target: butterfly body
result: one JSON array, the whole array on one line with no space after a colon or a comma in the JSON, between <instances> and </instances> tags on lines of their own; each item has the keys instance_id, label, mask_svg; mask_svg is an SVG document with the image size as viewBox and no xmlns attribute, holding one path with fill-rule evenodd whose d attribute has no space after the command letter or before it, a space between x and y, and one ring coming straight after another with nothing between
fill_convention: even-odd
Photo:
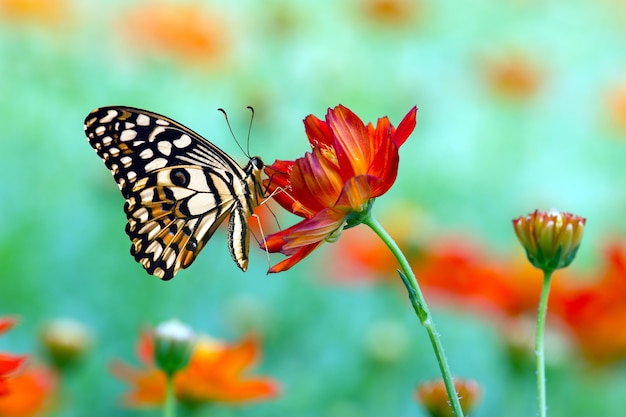
<instances>
[{"instance_id":1,"label":"butterfly body","mask_svg":"<svg viewBox=\"0 0 626 417\"><path fill-rule=\"evenodd\" d=\"M91 145L112 173L126 201L124 208L128 220L126 231L132 241L131 254L151 274L165 280L171 279L179 270L188 267L224 220L228 217L228 248L233 259L244 272L248 267L249 233L247 220L252 214L263 194L262 177L263 161L257 157L252 157L247 165L243 168L220 149L190 129L171 119L149 111L128 107L114 106L95 109L85 119L85 132Z\"/></svg>"}]
</instances>

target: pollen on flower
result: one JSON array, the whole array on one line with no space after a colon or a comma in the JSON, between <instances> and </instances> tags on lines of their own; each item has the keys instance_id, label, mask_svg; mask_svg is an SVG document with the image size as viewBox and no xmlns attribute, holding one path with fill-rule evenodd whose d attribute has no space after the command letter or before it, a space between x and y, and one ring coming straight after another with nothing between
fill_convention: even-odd
<instances>
[{"instance_id":1,"label":"pollen on flower","mask_svg":"<svg viewBox=\"0 0 626 417\"><path fill-rule=\"evenodd\" d=\"M321 145L320 150L323 156L334 164L338 164L337 156L335 152L331 147L327 146L322 146Z\"/></svg>"}]
</instances>

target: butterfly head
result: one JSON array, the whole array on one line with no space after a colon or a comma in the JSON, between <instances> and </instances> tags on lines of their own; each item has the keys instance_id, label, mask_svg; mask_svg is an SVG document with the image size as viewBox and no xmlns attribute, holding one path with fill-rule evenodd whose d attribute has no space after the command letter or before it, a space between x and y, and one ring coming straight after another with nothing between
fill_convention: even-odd
<instances>
[{"instance_id":1,"label":"butterfly head","mask_svg":"<svg viewBox=\"0 0 626 417\"><path fill-rule=\"evenodd\" d=\"M264 166L264 164L261 158L257 156L255 156L250 158L249 165L252 169L254 171L259 171L263 170Z\"/></svg>"}]
</instances>

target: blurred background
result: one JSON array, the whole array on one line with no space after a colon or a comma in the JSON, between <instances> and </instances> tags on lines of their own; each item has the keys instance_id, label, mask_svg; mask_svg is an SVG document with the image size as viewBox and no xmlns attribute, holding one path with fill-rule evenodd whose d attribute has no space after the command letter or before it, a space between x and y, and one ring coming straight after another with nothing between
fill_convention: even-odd
<instances>
[{"instance_id":1,"label":"blurred background","mask_svg":"<svg viewBox=\"0 0 626 417\"><path fill-rule=\"evenodd\" d=\"M130 105L164 114L199 132L245 165L246 159L233 140L218 107L227 109L236 137L245 144L250 115L245 106L256 108L249 149L269 164L276 159L296 159L309 149L301 120L310 113L323 118L327 108L343 103L367 122L386 115L395 126L414 104L418 106L416 131L401 149L398 179L393 188L376 202L374 213L407 252L430 301L453 374L477 381L483 394L471 416L527 416L536 414L536 388L532 352L533 322L542 274L526 265L510 221L537 209L559 208L588 218L587 230L579 255L571 267L556 274L549 318L548 363L548 403L551 416L621 415L626 405L626 284L625 195L622 191L626 150L626 3L618 0L471 0L461 3L449 0L235 1L142 1L0 0L0 316L17 316L20 324L0 338L0 352L23 353L42 363L41 328L56 318L76 319L88 329L91 342L80 363L62 382L55 415L160 416L160 410L127 408L121 399L130 387L110 374L114 359L141 366L134 349L141 331L170 318L178 318L200 332L233 344L252 333L259 339L262 355L250 375L270 376L282 386L274 400L234 405L215 404L196 410L198 416L427 416L416 400L416 385L439 377L432 350L395 273L395 264L370 231L360 227L346 231L337 243L327 244L289 271L268 277L266 253L253 246L249 270L244 275L228 256L225 229L218 231L192 266L167 283L146 274L130 255L122 197L108 170L90 147L83 133L83 119L92 109L106 105ZM277 212L283 229L297 220Z\"/></svg>"}]
</instances>

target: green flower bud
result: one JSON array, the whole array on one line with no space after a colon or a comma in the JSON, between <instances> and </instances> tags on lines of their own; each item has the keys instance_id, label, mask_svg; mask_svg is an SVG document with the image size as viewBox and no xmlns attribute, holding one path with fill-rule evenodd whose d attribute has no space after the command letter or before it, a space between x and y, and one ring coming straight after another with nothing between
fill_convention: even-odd
<instances>
[{"instance_id":1,"label":"green flower bud","mask_svg":"<svg viewBox=\"0 0 626 417\"><path fill-rule=\"evenodd\" d=\"M189 362L192 352L195 339L194 333L190 327L177 320L170 320L159 325L155 330L154 336L155 346L154 352L156 365L169 376L185 368Z\"/></svg>"}]
</instances>

